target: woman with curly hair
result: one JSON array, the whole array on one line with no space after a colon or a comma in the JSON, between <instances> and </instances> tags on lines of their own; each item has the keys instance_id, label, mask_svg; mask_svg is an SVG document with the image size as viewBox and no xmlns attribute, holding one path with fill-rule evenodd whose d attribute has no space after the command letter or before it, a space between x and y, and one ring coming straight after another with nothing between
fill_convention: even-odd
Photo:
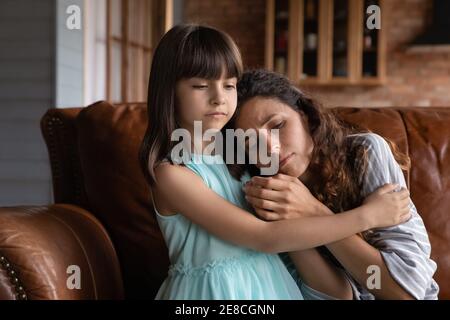
<instances>
[{"instance_id":1,"label":"woman with curly hair","mask_svg":"<svg viewBox=\"0 0 450 320\"><path fill-rule=\"evenodd\" d=\"M279 139L273 140L267 135L264 141L269 151L279 153L279 170L277 175L270 177L260 177L258 172L263 164L240 166L231 164L229 168L235 178L240 178L246 170L254 177L245 186L246 199L260 217L267 221L301 218L307 216L327 216L353 209L363 204L371 193L385 184L397 184L406 189L406 184L401 170L409 167L409 159L395 148L394 144L378 135L370 132L361 133L339 121L331 111L323 108L313 99L294 87L285 76L263 70L245 72L238 84L238 107L229 126L245 130L254 129L260 132L268 132L273 129L279 129ZM292 252L283 255L283 259L300 286L309 284L316 292L310 290L312 298L331 299L333 295L333 282L339 281L339 276L343 271L352 288L354 299L437 299L439 287L432 277L436 270L436 263L430 259L431 248L425 226L414 205L410 199L411 219L395 226L370 230L318 248ZM373 271L379 271L381 281L373 283L368 278ZM336 277L330 276L330 270L334 270ZM247 151L253 147L246 144Z\"/></svg>"}]
</instances>

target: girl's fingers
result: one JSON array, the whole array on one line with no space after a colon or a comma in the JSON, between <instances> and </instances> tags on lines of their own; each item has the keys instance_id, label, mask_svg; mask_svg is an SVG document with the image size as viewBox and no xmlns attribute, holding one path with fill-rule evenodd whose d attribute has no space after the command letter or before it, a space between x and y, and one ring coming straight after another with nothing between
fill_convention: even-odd
<instances>
[{"instance_id":1,"label":"girl's fingers","mask_svg":"<svg viewBox=\"0 0 450 320\"><path fill-rule=\"evenodd\" d=\"M412 216L410 212L409 212L405 214L400 217L401 223L404 223L408 221L411 217Z\"/></svg>"},{"instance_id":2,"label":"girl's fingers","mask_svg":"<svg viewBox=\"0 0 450 320\"><path fill-rule=\"evenodd\" d=\"M402 199L409 198L410 196L410 194L408 190L407 189L403 189L400 191L399 192L400 199Z\"/></svg>"},{"instance_id":3,"label":"girl's fingers","mask_svg":"<svg viewBox=\"0 0 450 320\"><path fill-rule=\"evenodd\" d=\"M386 184L381 187L377 189L377 191L379 194L383 194L394 191L395 189L399 187L399 185L397 184Z\"/></svg>"}]
</instances>

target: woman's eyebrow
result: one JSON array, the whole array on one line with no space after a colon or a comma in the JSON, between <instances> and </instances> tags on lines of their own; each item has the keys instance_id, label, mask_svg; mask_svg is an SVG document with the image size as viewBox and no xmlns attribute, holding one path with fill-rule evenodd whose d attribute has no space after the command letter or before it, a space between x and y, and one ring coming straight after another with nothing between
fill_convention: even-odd
<instances>
[{"instance_id":1,"label":"woman's eyebrow","mask_svg":"<svg viewBox=\"0 0 450 320\"><path fill-rule=\"evenodd\" d=\"M278 114L273 114L271 115L270 115L264 120L263 121L260 125L261 127L263 126L268 122L274 117Z\"/></svg>"}]
</instances>

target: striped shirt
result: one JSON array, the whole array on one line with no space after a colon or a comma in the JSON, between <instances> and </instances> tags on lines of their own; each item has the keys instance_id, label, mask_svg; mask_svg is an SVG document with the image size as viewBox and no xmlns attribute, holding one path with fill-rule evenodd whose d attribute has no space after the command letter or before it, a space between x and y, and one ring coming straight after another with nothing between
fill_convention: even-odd
<instances>
[{"instance_id":1,"label":"striped shirt","mask_svg":"<svg viewBox=\"0 0 450 320\"><path fill-rule=\"evenodd\" d=\"M439 288L433 276L437 268L436 263L430 258L431 248L427 232L422 219L411 200L410 204L412 217L406 222L393 227L373 229L363 233L365 240L379 250L392 277L400 286L416 299L425 300L437 299ZM364 145L368 153L368 164L366 173L363 179L362 194L364 198L386 183L398 184L406 188L405 180L401 169L396 161L386 140L374 133L362 133L348 136L353 139L352 143L358 145ZM376 298L346 272L349 281L352 287L355 299L362 300L371 300ZM306 299L334 299L307 286L298 280L300 288ZM298 279L293 263L284 255L283 259L294 277Z\"/></svg>"}]
</instances>

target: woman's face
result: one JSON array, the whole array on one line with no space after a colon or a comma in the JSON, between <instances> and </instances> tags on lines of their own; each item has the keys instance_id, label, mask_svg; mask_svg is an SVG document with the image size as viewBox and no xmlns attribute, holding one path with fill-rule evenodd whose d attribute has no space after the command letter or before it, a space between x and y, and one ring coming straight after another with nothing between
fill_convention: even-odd
<instances>
[{"instance_id":1,"label":"woman's face","mask_svg":"<svg viewBox=\"0 0 450 320\"><path fill-rule=\"evenodd\" d=\"M267 145L268 153L279 153L279 173L286 174L292 176L299 177L305 173L309 165L311 158L314 146L311 136L309 132L307 120L305 115L294 110L289 106L274 98L258 97L254 97L246 102L241 108L238 116L236 120L236 128L240 128L244 130L253 129L258 132L258 137L262 134ZM273 129L279 129L279 139L276 141L271 141L270 132ZM258 162L257 167L261 168L263 166ZM265 134L266 130L268 134Z\"/></svg>"}]
</instances>

